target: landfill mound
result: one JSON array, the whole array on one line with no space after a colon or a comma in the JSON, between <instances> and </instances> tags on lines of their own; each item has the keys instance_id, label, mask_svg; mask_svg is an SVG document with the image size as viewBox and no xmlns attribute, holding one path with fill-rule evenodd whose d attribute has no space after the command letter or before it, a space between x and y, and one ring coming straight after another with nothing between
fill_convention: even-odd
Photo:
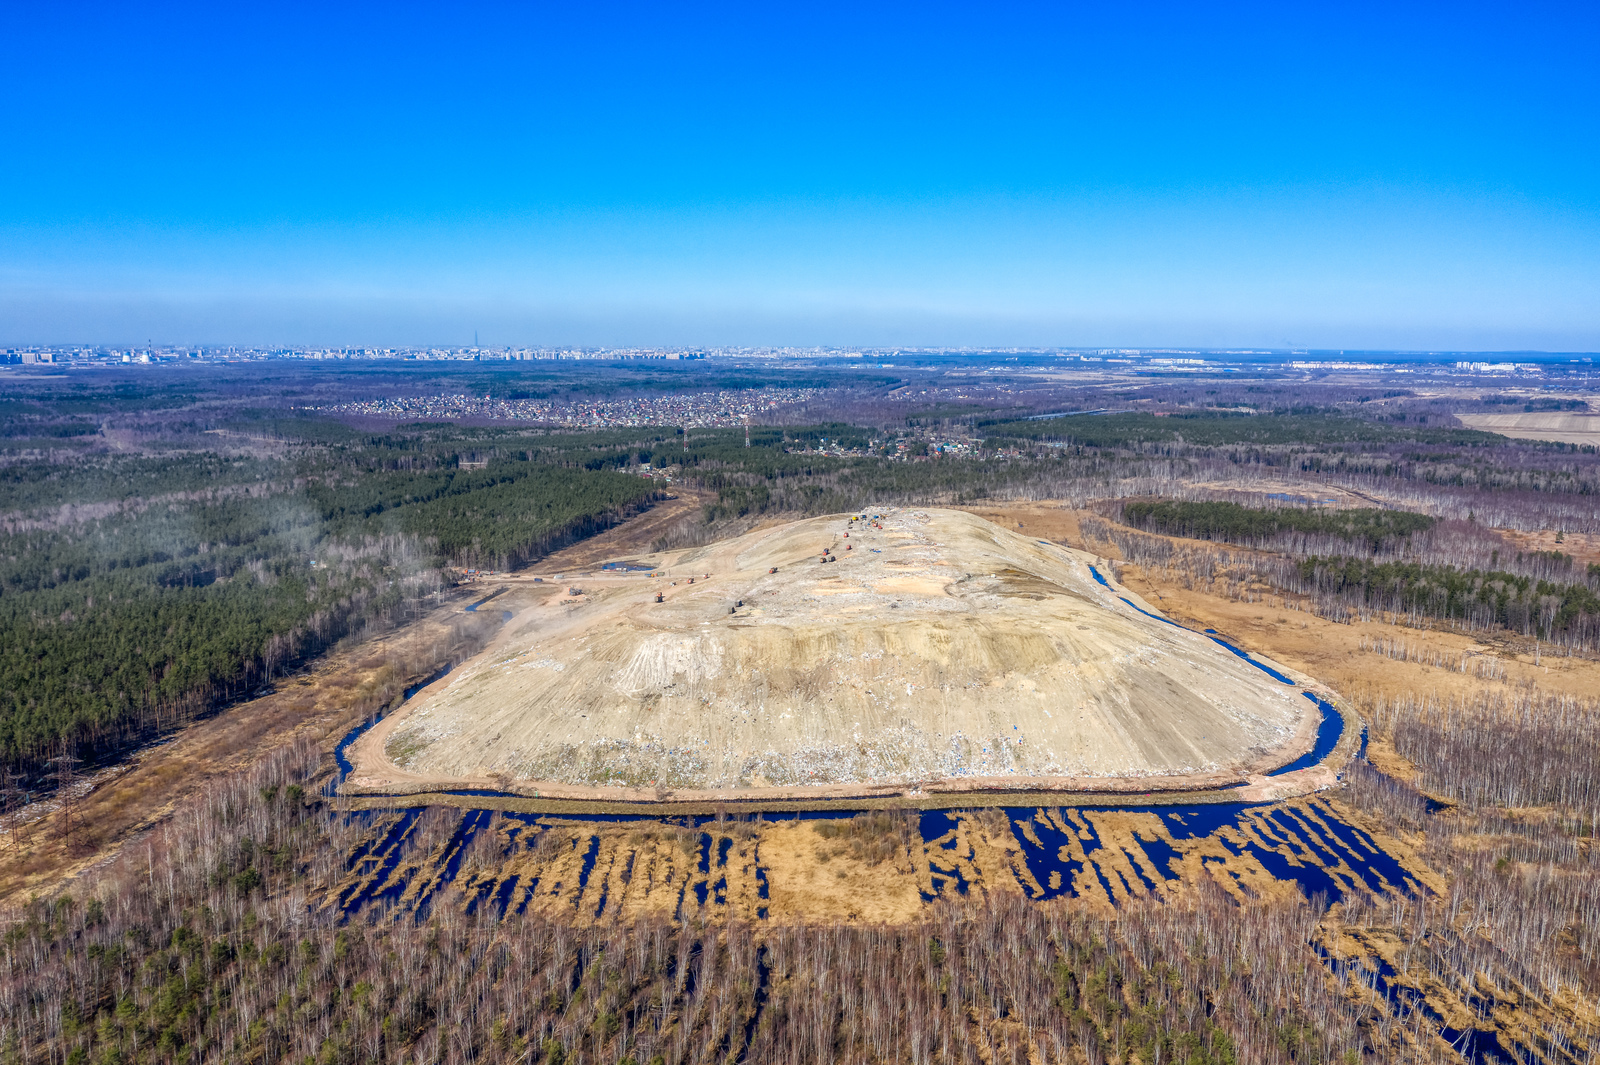
<instances>
[{"instance_id":1,"label":"landfill mound","mask_svg":"<svg viewBox=\"0 0 1600 1065\"><path fill-rule=\"evenodd\" d=\"M885 789L1076 788L1117 790L1221 786L1280 765L1310 748L1318 715L1296 685L1284 683L1204 636L1164 621L1086 553L1043 542L964 512L937 509L882 510L798 521L692 550L628 556L629 568L586 579L583 588L525 582L496 602L513 613L493 645L412 701L354 744L347 792L412 791L446 786L495 788L528 795L627 799L866 794Z\"/></svg>"}]
</instances>

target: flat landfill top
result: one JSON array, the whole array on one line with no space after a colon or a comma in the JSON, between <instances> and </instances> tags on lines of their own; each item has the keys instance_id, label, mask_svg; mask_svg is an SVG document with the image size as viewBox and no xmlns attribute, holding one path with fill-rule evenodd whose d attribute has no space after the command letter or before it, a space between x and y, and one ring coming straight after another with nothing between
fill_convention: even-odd
<instances>
[{"instance_id":1,"label":"flat landfill top","mask_svg":"<svg viewBox=\"0 0 1600 1065\"><path fill-rule=\"evenodd\" d=\"M1309 751L1319 714L1297 685L1281 682L1198 633L1166 623L1133 593L1097 583L1090 554L1043 542L958 510L879 509L788 523L701 548L632 556L625 561L650 567L535 584L526 575L494 603L512 614L493 645L424 691L353 744L346 793L485 788L541 796L625 800L868 795L884 789L945 790L1037 788L1122 791L1225 786Z\"/></svg>"}]
</instances>

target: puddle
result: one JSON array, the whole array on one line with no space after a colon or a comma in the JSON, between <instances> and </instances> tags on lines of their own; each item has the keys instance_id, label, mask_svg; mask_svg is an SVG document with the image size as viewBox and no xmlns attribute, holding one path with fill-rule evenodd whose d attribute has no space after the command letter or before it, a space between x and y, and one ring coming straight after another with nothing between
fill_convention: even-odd
<instances>
[{"instance_id":1,"label":"puddle","mask_svg":"<svg viewBox=\"0 0 1600 1065\"><path fill-rule=\"evenodd\" d=\"M1031 878L1039 884L1033 898L1092 897L1116 903L1127 897L1164 895L1168 886L1214 861L1238 872L1294 883L1308 900L1322 893L1331 903L1351 891L1414 894L1423 890L1420 884L1363 832L1338 820L1331 807L1315 801L1297 806L1218 804L1178 807L1045 809L1007 808L1014 834Z\"/></svg>"},{"instance_id":2,"label":"puddle","mask_svg":"<svg viewBox=\"0 0 1600 1065\"><path fill-rule=\"evenodd\" d=\"M919 894L926 903L1010 878L1034 901L1066 897L1119 905L1136 898L1165 899L1183 879L1209 875L1244 897L1268 889L1271 883L1291 883L1308 899L1337 900L1352 892L1415 895L1426 889L1367 833L1341 821L1328 803L1314 799L1285 804L1201 804L1183 806L1052 808L1005 807L1011 839L982 841L994 811L924 811L915 821L926 862ZM466 903L469 913L486 904L497 914L524 912L539 889L541 872L556 878L550 863L563 862L569 874L543 891L593 918L630 907L629 899L612 902L637 876L638 843L595 830L624 823L650 823L664 830L697 830L687 861L671 884L657 882L663 857L646 877L691 906L722 906L733 896L759 901L757 919L765 919L775 883L761 859L761 832L747 865L728 861L735 841L713 817L654 818L628 815L585 817L500 813L506 858L517 866L474 882ZM375 903L397 904L415 879L421 885L407 909L423 920L438 893L459 879L463 858L477 835L495 823L495 810L450 811L459 817L445 844L422 869L411 840L422 810L352 813L351 823L369 827L370 841L353 849L346 862L352 878L333 902L348 917ZM835 819L853 812L831 811L756 818L746 824ZM543 865L525 865L546 832L564 834Z\"/></svg>"},{"instance_id":3,"label":"puddle","mask_svg":"<svg viewBox=\"0 0 1600 1065\"><path fill-rule=\"evenodd\" d=\"M1543 1059L1512 1039L1509 1047L1503 1044L1499 1030L1474 1028L1462 1030L1447 1026L1444 1017L1427 1002L1425 996L1415 988L1399 982L1400 974L1379 955L1369 954L1343 959L1335 958L1321 944L1311 943L1311 948L1334 976L1344 976L1353 983L1370 987L1386 1004L1395 1017L1404 1023L1417 1012L1468 1065L1501 1065L1508 1061L1535 1061ZM1469 1007L1482 1000L1475 993L1466 999ZM1479 1008L1486 1023L1493 1023L1488 1010Z\"/></svg>"}]
</instances>

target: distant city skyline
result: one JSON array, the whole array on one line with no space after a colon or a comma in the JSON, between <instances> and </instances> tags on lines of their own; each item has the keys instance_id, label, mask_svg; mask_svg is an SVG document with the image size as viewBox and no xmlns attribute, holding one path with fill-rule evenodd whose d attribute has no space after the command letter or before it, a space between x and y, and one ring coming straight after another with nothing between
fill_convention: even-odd
<instances>
[{"instance_id":1,"label":"distant city skyline","mask_svg":"<svg viewBox=\"0 0 1600 1065\"><path fill-rule=\"evenodd\" d=\"M418 6L104 9L66 3L0 14L9 49L0 184L0 345L413 346L722 346L1268 347L1279 350L1595 351L1600 343L1600 14L1585 4L1531 8L1071 6L748 9L477 7L444 13Z\"/></svg>"},{"instance_id":2,"label":"distant city skyline","mask_svg":"<svg viewBox=\"0 0 1600 1065\"><path fill-rule=\"evenodd\" d=\"M740 364L768 360L875 368L970 366L973 359L1000 359L982 373L1009 372L1003 367L1027 359L1027 367L1153 370L1166 374L1205 373L1262 368L1306 372L1386 370L1402 373L1533 376L1590 372L1600 352L1388 350L1034 347L794 346L720 347L575 346L571 347L479 346L164 345L147 343L143 345L36 345L0 346L0 366L105 366L200 365L279 360L413 362L439 361L501 363L577 360L686 362L725 358Z\"/></svg>"}]
</instances>

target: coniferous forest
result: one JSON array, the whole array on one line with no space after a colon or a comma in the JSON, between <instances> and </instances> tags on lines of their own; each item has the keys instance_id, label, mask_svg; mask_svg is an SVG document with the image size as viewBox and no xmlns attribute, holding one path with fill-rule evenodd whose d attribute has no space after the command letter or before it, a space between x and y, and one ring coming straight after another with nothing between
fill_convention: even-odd
<instances>
[{"instance_id":1,"label":"coniferous forest","mask_svg":"<svg viewBox=\"0 0 1600 1065\"><path fill-rule=\"evenodd\" d=\"M1591 449L1521 442L1449 426L1449 415L1403 391L1377 397L1300 384L1271 386L1177 380L1130 391L1032 388L1026 366L982 389L967 385L909 389L904 375L826 365L776 374L720 369L478 367L450 370L277 371L264 377L225 367L177 374L171 383L109 370L94 380L58 372L21 383L6 402L0 516L0 758L33 764L69 748L92 759L225 703L348 634L393 622L450 583L448 568L511 569L651 504L670 484L703 494L702 523L679 539L775 515L832 513L880 502L962 502L985 498L1170 497L1129 502L1121 513L1133 527L1236 544L1298 539L1296 585L1403 610L1519 624L1548 638L1592 639L1597 569L1480 544L1470 566L1441 567L1405 554L1443 519L1578 530L1594 525L1600 466ZM834 386L747 437L739 428L614 427L575 432L492 422L335 419L314 413L315 400L440 388L493 390L502 396L598 397L765 385ZM1247 508L1235 502L1187 498L1196 482L1243 473L1382 487L1395 501L1382 509ZM997 406L1111 408L1114 402L1176 406L1173 417L1135 412L1008 421ZM910 375L924 386L955 367L934 361ZM677 471L670 483L635 477L645 465ZM1492 394L1466 405L1498 410Z\"/></svg>"},{"instance_id":2,"label":"coniferous forest","mask_svg":"<svg viewBox=\"0 0 1600 1065\"><path fill-rule=\"evenodd\" d=\"M1598 1065L1600 1032L1600 4L1141 5L65 4L22 0L0 18L0 1065Z\"/></svg>"},{"instance_id":3,"label":"coniferous forest","mask_svg":"<svg viewBox=\"0 0 1600 1065\"><path fill-rule=\"evenodd\" d=\"M456 587L466 570L513 570L671 500L684 516L658 533L655 548L698 545L767 521L881 505L1048 503L1073 515L1075 543L1167 590L1336 625L1383 623L1387 637L1359 647L1374 666L1404 665L1457 688L1349 694L1370 731L1371 759L1354 761L1328 799L1438 875L1414 894L1225 892L1203 876L1167 897L1102 910L989 885L931 900L913 922L741 922L692 904L625 927L590 915L506 914L445 892L431 908L343 911L332 900L364 859L372 819L329 795L332 741L299 736L263 749L102 854L78 853L58 814L8 834L0 859L24 865L29 845L57 845L81 873L10 898L0 929L0 1062L512 1062L683 1065L690 1062L1269 1063L1589 1060L1597 1043L1594 700L1540 687L1553 655L1584 664L1600 651L1599 458L1591 446L1511 439L1462 428L1451 413L1504 409L1493 388L1418 393L1403 382L1339 383L1304 374L1117 376L1074 385L1049 365L930 355L890 371L823 359L794 371L709 366L163 367L89 374L46 368L7 382L0 442L0 757L39 804L63 761L95 768L174 736L281 678L483 591ZM773 386L806 392L757 424L529 424L505 417L388 418L323 410L351 398L517 396L584 403ZM826 822L817 837L849 836L870 863L918 830L914 811ZM453 660L372 660L383 682L351 698L345 730ZM409 847L444 864L495 860L467 846L469 816L453 808L428 816ZM1550 410L1577 409L1552 375ZM1477 640L1471 652L1436 647L1443 637ZM738 835L738 811L715 830Z\"/></svg>"},{"instance_id":4,"label":"coniferous forest","mask_svg":"<svg viewBox=\"0 0 1600 1065\"><path fill-rule=\"evenodd\" d=\"M25 447L38 437L16 437L0 479L0 758L25 765L70 750L92 761L226 703L353 632L395 623L441 592L457 569L507 570L651 505L658 493L651 482L564 453L552 459L504 449L478 462L476 452L422 433L365 434L326 424L281 423L196 434L159 425L147 428L155 443L139 455L99 449L64 454ZM39 428L20 421L12 430L37 433ZM106 403L126 415L115 396Z\"/></svg>"}]
</instances>

